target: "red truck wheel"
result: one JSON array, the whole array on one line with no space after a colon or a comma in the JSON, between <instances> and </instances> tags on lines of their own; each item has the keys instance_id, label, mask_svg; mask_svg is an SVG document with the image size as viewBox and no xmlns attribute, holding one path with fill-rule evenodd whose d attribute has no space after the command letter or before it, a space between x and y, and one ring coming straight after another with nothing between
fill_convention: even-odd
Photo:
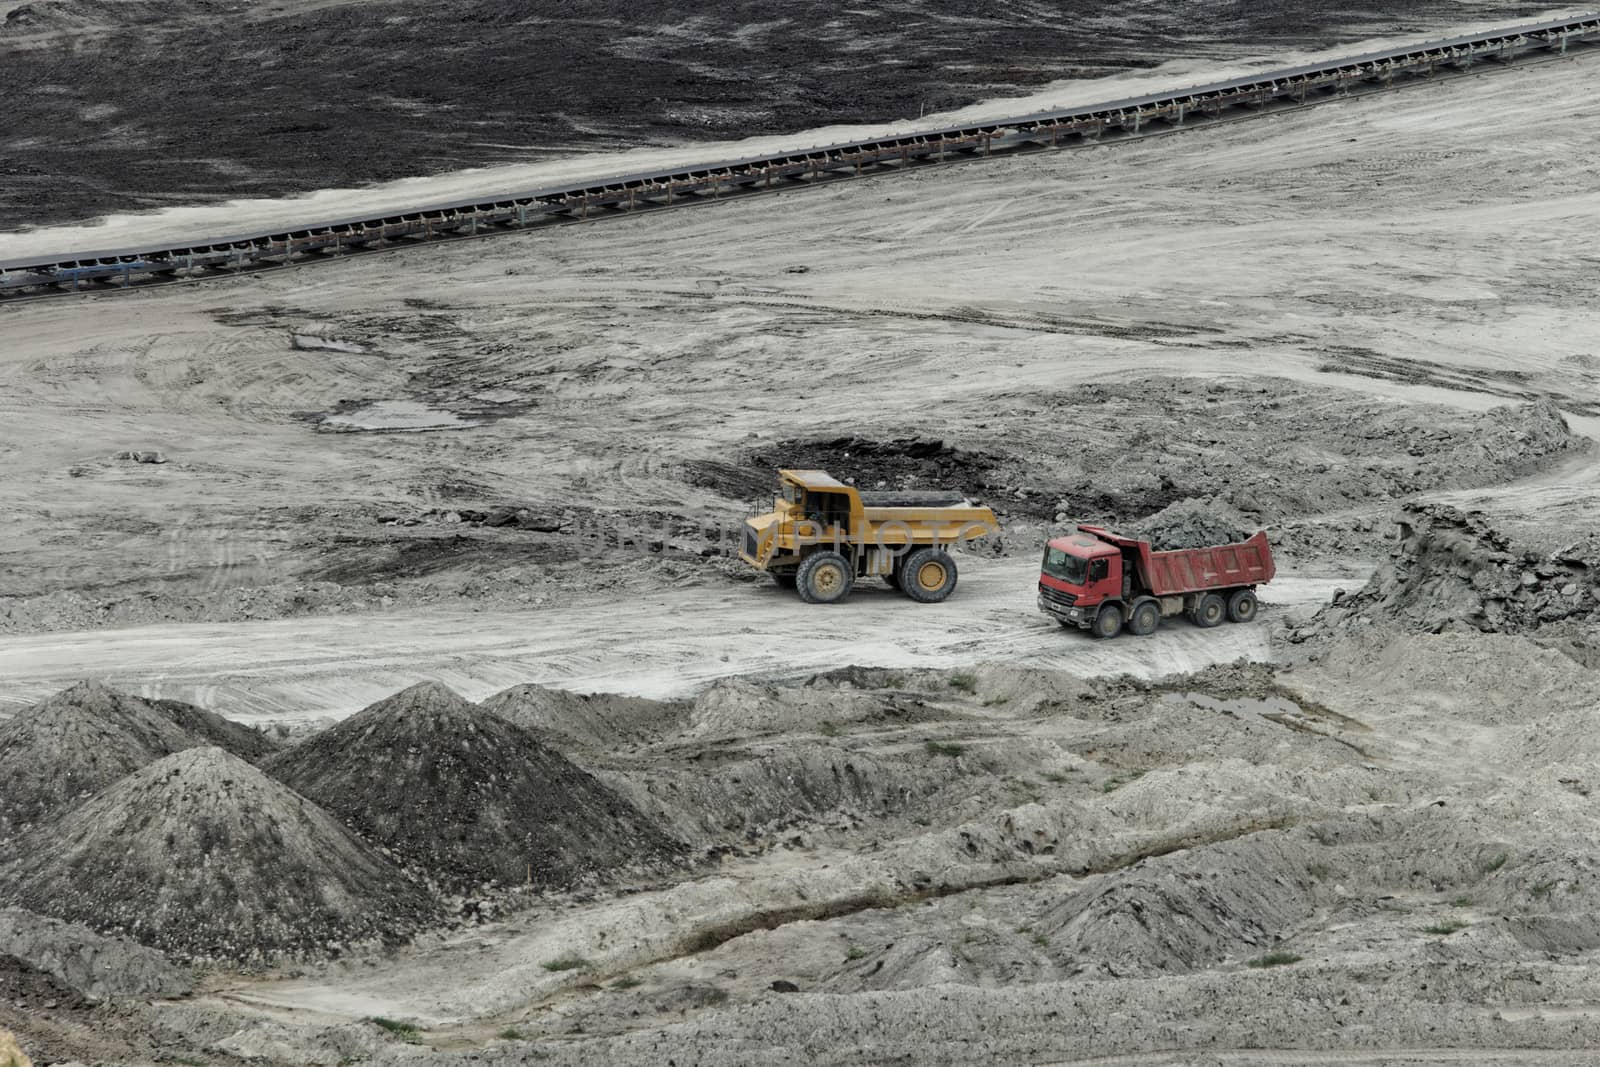
<instances>
[{"instance_id":1,"label":"red truck wheel","mask_svg":"<svg viewBox=\"0 0 1600 1067\"><path fill-rule=\"evenodd\" d=\"M1202 596L1192 612L1192 620L1199 628L1211 628L1217 626L1226 618L1227 612L1226 604L1221 597L1213 593L1207 593Z\"/></svg>"},{"instance_id":2,"label":"red truck wheel","mask_svg":"<svg viewBox=\"0 0 1600 1067\"><path fill-rule=\"evenodd\" d=\"M1094 621L1093 632L1096 637L1103 639L1113 638L1122 630L1124 618L1122 610L1117 604L1107 604L1101 608Z\"/></svg>"},{"instance_id":3,"label":"red truck wheel","mask_svg":"<svg viewBox=\"0 0 1600 1067\"><path fill-rule=\"evenodd\" d=\"M1133 606L1128 619L1128 629L1130 633L1140 637L1152 635L1159 626L1161 617L1159 605L1154 600L1144 600Z\"/></svg>"},{"instance_id":4,"label":"red truck wheel","mask_svg":"<svg viewBox=\"0 0 1600 1067\"><path fill-rule=\"evenodd\" d=\"M1244 623L1252 621L1257 616L1258 606L1258 601L1253 591L1249 589L1241 589L1234 592L1230 597L1227 604L1227 614L1229 619L1236 623Z\"/></svg>"}]
</instances>

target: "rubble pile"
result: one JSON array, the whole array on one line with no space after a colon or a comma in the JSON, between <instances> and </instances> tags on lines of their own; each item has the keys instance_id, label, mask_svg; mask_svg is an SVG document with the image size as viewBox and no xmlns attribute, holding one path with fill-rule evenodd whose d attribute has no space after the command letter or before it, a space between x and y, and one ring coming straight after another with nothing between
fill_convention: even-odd
<instances>
[{"instance_id":1,"label":"rubble pile","mask_svg":"<svg viewBox=\"0 0 1600 1067\"><path fill-rule=\"evenodd\" d=\"M466 891L490 882L502 885L566 886L607 871L653 863L676 855L680 847L620 796L525 729L435 683L423 683L392 696L269 760L265 768L282 782L325 807L362 836L446 887Z\"/></svg>"},{"instance_id":2,"label":"rubble pile","mask_svg":"<svg viewBox=\"0 0 1600 1067\"><path fill-rule=\"evenodd\" d=\"M1288 636L1292 642L1341 636L1383 624L1409 632L1439 633L1459 628L1494 633L1531 633L1550 626L1576 625L1585 629L1600 626L1600 553L1592 536L1548 555L1525 549L1494 528L1485 516L1442 504L1405 504L1399 517L1399 537L1390 555L1358 593L1338 596L1306 624Z\"/></svg>"},{"instance_id":3,"label":"rubble pile","mask_svg":"<svg viewBox=\"0 0 1600 1067\"><path fill-rule=\"evenodd\" d=\"M0 868L0 899L29 910L132 939L186 960L260 964L280 958L334 954L353 944L401 941L439 918L433 898L322 810L219 747L190 748L141 769L60 819L22 836L10 862Z\"/></svg>"}]
</instances>

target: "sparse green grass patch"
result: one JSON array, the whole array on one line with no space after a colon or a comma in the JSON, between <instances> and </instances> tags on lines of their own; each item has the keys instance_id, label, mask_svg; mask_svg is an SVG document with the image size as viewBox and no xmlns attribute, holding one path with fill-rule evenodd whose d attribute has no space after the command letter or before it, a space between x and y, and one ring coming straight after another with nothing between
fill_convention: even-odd
<instances>
[{"instance_id":1,"label":"sparse green grass patch","mask_svg":"<svg viewBox=\"0 0 1600 1067\"><path fill-rule=\"evenodd\" d=\"M1293 964L1301 961L1303 957L1287 951L1275 951L1248 961L1247 966L1254 968L1268 968Z\"/></svg>"},{"instance_id":2,"label":"sparse green grass patch","mask_svg":"<svg viewBox=\"0 0 1600 1067\"><path fill-rule=\"evenodd\" d=\"M846 955L847 962L862 959L867 955L867 952L859 946L851 945L848 949Z\"/></svg>"},{"instance_id":3,"label":"sparse green grass patch","mask_svg":"<svg viewBox=\"0 0 1600 1067\"><path fill-rule=\"evenodd\" d=\"M521 1031L514 1027L508 1027L500 1032L498 1036L503 1040L518 1041L526 1039Z\"/></svg>"},{"instance_id":4,"label":"sparse green grass patch","mask_svg":"<svg viewBox=\"0 0 1600 1067\"><path fill-rule=\"evenodd\" d=\"M626 990L638 987L643 984L643 981L634 975L624 975L613 982L610 988L614 990Z\"/></svg>"},{"instance_id":5,"label":"sparse green grass patch","mask_svg":"<svg viewBox=\"0 0 1600 1067\"><path fill-rule=\"evenodd\" d=\"M369 1017L367 1021L376 1025L402 1041L415 1044L420 1042L420 1034L418 1028L413 1024L378 1016Z\"/></svg>"},{"instance_id":6,"label":"sparse green grass patch","mask_svg":"<svg viewBox=\"0 0 1600 1067\"><path fill-rule=\"evenodd\" d=\"M970 694L975 692L977 685L977 679L975 674L968 672L958 672L949 676L948 684L951 688L958 689Z\"/></svg>"},{"instance_id":7,"label":"sparse green grass patch","mask_svg":"<svg viewBox=\"0 0 1600 1067\"><path fill-rule=\"evenodd\" d=\"M1066 773L1044 772L1039 776L1045 781L1056 784L1064 784L1070 781Z\"/></svg>"},{"instance_id":8,"label":"sparse green grass patch","mask_svg":"<svg viewBox=\"0 0 1600 1067\"><path fill-rule=\"evenodd\" d=\"M1448 920L1422 928L1423 932L1432 935L1447 936L1466 928L1469 924L1465 922L1454 920Z\"/></svg>"},{"instance_id":9,"label":"sparse green grass patch","mask_svg":"<svg viewBox=\"0 0 1600 1067\"><path fill-rule=\"evenodd\" d=\"M943 742L930 740L925 743L925 749L930 755L943 756L952 758L961 756L965 751L964 745L951 742Z\"/></svg>"},{"instance_id":10,"label":"sparse green grass patch","mask_svg":"<svg viewBox=\"0 0 1600 1067\"><path fill-rule=\"evenodd\" d=\"M1457 896L1449 901L1449 906L1458 908L1469 907L1474 903L1473 898L1466 896Z\"/></svg>"},{"instance_id":11,"label":"sparse green grass patch","mask_svg":"<svg viewBox=\"0 0 1600 1067\"><path fill-rule=\"evenodd\" d=\"M1493 873L1503 868L1508 861L1508 855L1503 852L1482 864L1481 869L1484 874Z\"/></svg>"},{"instance_id":12,"label":"sparse green grass patch","mask_svg":"<svg viewBox=\"0 0 1600 1067\"><path fill-rule=\"evenodd\" d=\"M541 966L548 972L562 972L571 970L586 969L591 966L591 962L582 957L574 955L568 955L552 960L543 962Z\"/></svg>"}]
</instances>

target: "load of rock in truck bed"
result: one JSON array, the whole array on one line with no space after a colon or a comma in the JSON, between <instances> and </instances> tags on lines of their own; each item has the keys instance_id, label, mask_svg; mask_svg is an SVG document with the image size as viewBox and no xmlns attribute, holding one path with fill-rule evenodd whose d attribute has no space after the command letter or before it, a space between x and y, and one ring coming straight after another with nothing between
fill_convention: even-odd
<instances>
[{"instance_id":1,"label":"load of rock in truck bed","mask_svg":"<svg viewBox=\"0 0 1600 1067\"><path fill-rule=\"evenodd\" d=\"M1148 540L1155 551L1175 551L1238 543L1249 539L1255 530L1245 528L1244 520L1219 509L1211 508L1194 501L1180 501L1146 518L1129 529L1132 535Z\"/></svg>"}]
</instances>

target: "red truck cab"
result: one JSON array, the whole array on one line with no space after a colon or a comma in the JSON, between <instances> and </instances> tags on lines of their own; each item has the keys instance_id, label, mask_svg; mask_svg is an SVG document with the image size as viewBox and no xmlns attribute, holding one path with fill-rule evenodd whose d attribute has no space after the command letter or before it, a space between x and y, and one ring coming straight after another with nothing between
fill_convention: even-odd
<instances>
[{"instance_id":1,"label":"red truck cab","mask_svg":"<svg viewBox=\"0 0 1600 1067\"><path fill-rule=\"evenodd\" d=\"M1238 543L1170 551L1155 551L1147 540L1123 536L1100 527L1082 526L1071 534L1050 540L1045 547L1038 589L1040 610L1065 626L1088 629L1100 637L1114 637L1124 629L1141 637L1154 632L1164 618L1184 614L1196 625L1207 629L1224 621L1247 622L1257 615L1256 587L1271 580L1276 570L1264 531Z\"/></svg>"}]
</instances>

